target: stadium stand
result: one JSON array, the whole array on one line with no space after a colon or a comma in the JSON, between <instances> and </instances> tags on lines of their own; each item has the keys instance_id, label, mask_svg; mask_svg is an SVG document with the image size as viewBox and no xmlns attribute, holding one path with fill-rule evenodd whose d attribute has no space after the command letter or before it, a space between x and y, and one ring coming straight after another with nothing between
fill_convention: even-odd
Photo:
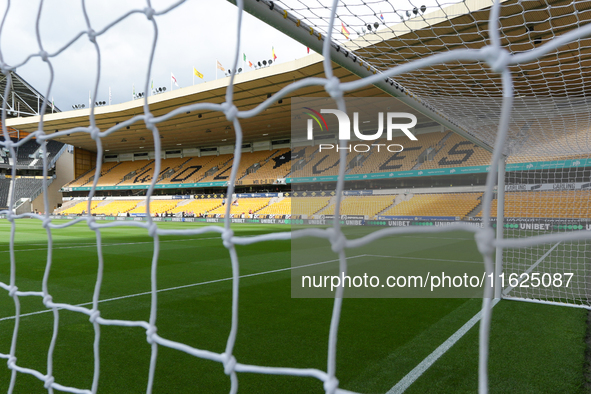
<instances>
[{"instance_id":1,"label":"stadium stand","mask_svg":"<svg viewBox=\"0 0 591 394\"><path fill-rule=\"evenodd\" d=\"M122 185L129 185L149 183L151 182L154 176L155 162L153 159L148 165L141 168L141 170L137 171L133 175L125 177L123 181L118 184ZM168 173L172 174L175 168L178 168L190 160L186 158L173 158L169 159L161 160L160 174L157 175L160 180L163 175Z\"/></svg>"},{"instance_id":2,"label":"stadium stand","mask_svg":"<svg viewBox=\"0 0 591 394\"><path fill-rule=\"evenodd\" d=\"M30 198L38 193L42 187L42 177L16 177L14 184L14 200L15 202L22 198ZM8 199L10 190L11 178L0 178L0 208L8 208Z\"/></svg>"},{"instance_id":3,"label":"stadium stand","mask_svg":"<svg viewBox=\"0 0 591 394\"><path fill-rule=\"evenodd\" d=\"M282 149L273 151L273 153L262 162L259 162L259 169L253 168L255 171L248 173L248 168L241 172L242 177L238 183L241 184L269 184L274 183L277 178L285 178L287 174L291 171L290 165L291 157L290 149Z\"/></svg>"},{"instance_id":4,"label":"stadium stand","mask_svg":"<svg viewBox=\"0 0 591 394\"><path fill-rule=\"evenodd\" d=\"M388 209L380 214L384 216L422 216L445 217L456 217L463 218L478 206L481 202L482 193L449 193L445 194L416 194L409 200L401 202Z\"/></svg>"},{"instance_id":5,"label":"stadium stand","mask_svg":"<svg viewBox=\"0 0 591 394\"><path fill-rule=\"evenodd\" d=\"M162 174L162 176L158 183L164 184L177 183L194 183L203 178L207 170L214 166L214 161L216 161L218 156L205 156L201 157L184 158L185 161L176 167L168 165L167 160L173 160L171 159L162 160L161 167L171 167L171 170Z\"/></svg>"},{"instance_id":6,"label":"stadium stand","mask_svg":"<svg viewBox=\"0 0 591 394\"><path fill-rule=\"evenodd\" d=\"M340 213L342 215L364 215L372 217L376 215L394 203L395 196L391 195L384 196L347 196L343 198L341 202ZM321 214L330 215L334 215L336 206L331 203Z\"/></svg>"},{"instance_id":7,"label":"stadium stand","mask_svg":"<svg viewBox=\"0 0 591 394\"><path fill-rule=\"evenodd\" d=\"M59 212L63 215L79 215L86 211L88 206L88 202L87 201L83 201L78 203L72 207L65 209ZM91 210L94 211L94 210L100 202L101 201L91 201Z\"/></svg>"},{"instance_id":8,"label":"stadium stand","mask_svg":"<svg viewBox=\"0 0 591 394\"><path fill-rule=\"evenodd\" d=\"M444 139L443 147L437 151L433 159L425 161L419 168L422 169L432 169L450 167L472 166L483 165L488 165L491 160L491 154L487 151L481 148L469 141L459 135L450 132Z\"/></svg>"},{"instance_id":9,"label":"stadium stand","mask_svg":"<svg viewBox=\"0 0 591 394\"><path fill-rule=\"evenodd\" d=\"M97 206L93 208L91 212L98 215L110 215L115 216L121 213L126 213L131 210L135 208L140 202L140 200L105 200L104 202Z\"/></svg>"},{"instance_id":10,"label":"stadium stand","mask_svg":"<svg viewBox=\"0 0 591 394\"><path fill-rule=\"evenodd\" d=\"M591 191L583 190L567 190L563 191L512 192L505 193L505 217L518 218L547 218L570 219L586 218L591 220L591 209L587 207L591 198ZM491 217L497 217L497 200L493 199L491 207ZM482 210L475 216L482 217Z\"/></svg>"},{"instance_id":11,"label":"stadium stand","mask_svg":"<svg viewBox=\"0 0 591 394\"><path fill-rule=\"evenodd\" d=\"M289 196L279 201L271 204L263 208L256 213L260 214L258 215L263 217L267 215L291 215L292 211L291 208L292 200Z\"/></svg>"},{"instance_id":12,"label":"stadium stand","mask_svg":"<svg viewBox=\"0 0 591 394\"><path fill-rule=\"evenodd\" d=\"M15 148L16 152L17 162L16 164L26 166L30 165L37 159L41 159L41 152L40 150L41 146L37 143L36 139L32 139ZM47 151L49 160L56 156L64 144L50 139L47 143ZM2 157L2 163L7 164L10 162L8 149ZM40 160L34 165L37 167L43 167ZM19 140L15 138L11 138L12 143L17 143ZM4 137L0 137L0 141L4 141ZM37 151L38 155L34 155Z\"/></svg>"},{"instance_id":13,"label":"stadium stand","mask_svg":"<svg viewBox=\"0 0 591 394\"><path fill-rule=\"evenodd\" d=\"M305 217L310 217L313 215L318 213L327 207L327 206L331 201L331 197L297 197L292 199L292 215L295 215Z\"/></svg>"},{"instance_id":14,"label":"stadium stand","mask_svg":"<svg viewBox=\"0 0 591 394\"><path fill-rule=\"evenodd\" d=\"M86 185L92 182L94 179L95 167L93 169L87 172L65 186L68 187L78 187ZM115 167L122 164L121 162L106 162L102 163L101 170L101 177L102 177L109 172Z\"/></svg>"},{"instance_id":15,"label":"stadium stand","mask_svg":"<svg viewBox=\"0 0 591 394\"><path fill-rule=\"evenodd\" d=\"M159 215L170 212L181 200L150 200L150 214L152 215L157 214ZM135 208L129 211L130 214L142 213L146 213L146 204L147 203L143 202L139 204Z\"/></svg>"},{"instance_id":16,"label":"stadium stand","mask_svg":"<svg viewBox=\"0 0 591 394\"><path fill-rule=\"evenodd\" d=\"M120 166L115 166L108 172L104 175L100 177L97 183L98 186L104 186L117 185L122 182L135 176L144 168L152 164L153 160L147 161L141 160L139 161L122 162Z\"/></svg>"},{"instance_id":17,"label":"stadium stand","mask_svg":"<svg viewBox=\"0 0 591 394\"><path fill-rule=\"evenodd\" d=\"M214 159L207 164L205 174L203 178L196 180L196 182L220 182L227 181L230 176L233 160L233 154L225 154L215 157L214 155ZM243 158L247 155L244 153Z\"/></svg>"},{"instance_id":18,"label":"stadium stand","mask_svg":"<svg viewBox=\"0 0 591 394\"><path fill-rule=\"evenodd\" d=\"M333 176L338 174L339 155L336 149L323 150L321 152L318 146L306 147L302 153L302 149L297 150L296 154L299 161L293 161L291 177ZM348 152L347 157L347 168L352 168L352 162L357 161L362 163L369 155L369 153Z\"/></svg>"},{"instance_id":19,"label":"stadium stand","mask_svg":"<svg viewBox=\"0 0 591 394\"><path fill-rule=\"evenodd\" d=\"M34 177L17 177L14 184L15 194L15 201L21 198L29 198L36 194L42 187L42 183L43 181L41 177L38 178Z\"/></svg>"},{"instance_id":20,"label":"stadium stand","mask_svg":"<svg viewBox=\"0 0 591 394\"><path fill-rule=\"evenodd\" d=\"M174 214L176 213L187 212L187 213L191 212L195 214L196 216L203 215L221 206L222 206L222 199L196 199L189 202L185 204L180 203L174 208L170 212Z\"/></svg>"},{"instance_id":21,"label":"stadium stand","mask_svg":"<svg viewBox=\"0 0 591 394\"><path fill-rule=\"evenodd\" d=\"M230 214L234 215L239 214L248 214L251 210L253 214L269 204L271 198L241 198L243 199L228 200L225 202L231 204ZM226 208L224 204L210 211L209 210L209 214L219 214L224 215Z\"/></svg>"},{"instance_id":22,"label":"stadium stand","mask_svg":"<svg viewBox=\"0 0 591 394\"><path fill-rule=\"evenodd\" d=\"M8 178L0 178L0 209L4 209L8 207L8 199L10 187L10 181L12 181Z\"/></svg>"},{"instance_id":23,"label":"stadium stand","mask_svg":"<svg viewBox=\"0 0 591 394\"><path fill-rule=\"evenodd\" d=\"M377 173L381 172L400 171L406 171L411 169L417 165L419 157L429 150L435 150L439 142L445 137L441 132L429 133L417 135L417 141L411 141L405 137L395 137L392 141L380 140L375 143L382 144L401 144L405 149L401 152L392 153L385 151L372 151L367 159L362 166L352 168L349 174Z\"/></svg>"}]
</instances>

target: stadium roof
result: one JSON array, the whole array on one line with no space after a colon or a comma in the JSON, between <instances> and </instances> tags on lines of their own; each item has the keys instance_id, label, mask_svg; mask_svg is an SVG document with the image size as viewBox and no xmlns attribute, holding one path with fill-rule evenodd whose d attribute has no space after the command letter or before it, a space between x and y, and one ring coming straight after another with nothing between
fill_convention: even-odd
<instances>
[{"instance_id":1,"label":"stadium roof","mask_svg":"<svg viewBox=\"0 0 591 394\"><path fill-rule=\"evenodd\" d=\"M487 25L491 0L468 0L423 17L419 17L383 28L376 33L363 36L346 45L379 69L384 69L443 51L458 48L480 48L488 43ZM501 36L504 47L512 53L528 51L569 30L577 27L591 20L591 2L552 1L552 8L546 2L509 0L503 3L501 10ZM576 97L584 96L586 87L591 81L588 70L591 63L591 39L581 39L546 55L537 61L512 67L516 96L550 95ZM475 62L457 62L418 70L396 77L396 81L409 88L422 99L433 100L432 105L441 105L453 119L455 108L450 108L446 98L452 96L466 98L477 95L486 98L497 98L501 96L499 76L491 71L485 63ZM302 59L236 75L234 101L241 110L252 108L280 89L297 80L307 77L324 77L321 55L313 54ZM231 144L235 141L231 125L222 113L204 111L183 114L158 124L163 150ZM148 97L151 112L157 117L181 106L199 102L221 103L225 101L225 93L229 78L221 79ZM285 99L255 117L241 120L245 142L290 138L290 99ZM151 134L140 121L126 129L118 131L103 139L103 148L119 153L150 150L153 142ZM135 115L143 114L143 99L94 109L97 125L103 131ZM44 115L46 133L88 125L89 109ZM56 140L93 151L97 148L88 133L73 133ZM33 132L38 126L39 116L7 120L7 124L22 131ZM348 95L359 97L391 97L373 85ZM323 87L315 86L299 90L296 94L302 97L327 97ZM359 78L354 73L333 63L334 74L344 82ZM494 126L489 131L480 135L490 146L494 140Z\"/></svg>"},{"instance_id":2,"label":"stadium roof","mask_svg":"<svg viewBox=\"0 0 591 394\"><path fill-rule=\"evenodd\" d=\"M316 53L304 58L237 75L234 92L234 102L241 110L253 108L273 93L296 80L308 77L323 76L322 57ZM222 112L200 111L180 115L157 124L161 138L162 149L166 150L182 148L212 146L230 144L235 141L233 127ZM147 97L151 112L156 117L161 116L180 106L201 102L224 103L228 77ZM245 142L254 142L263 140L289 138L291 119L290 110L291 100L287 98L271 107L256 117L241 120ZM143 122L137 122L128 129L120 130L103 139L103 147L120 153L141 151L140 147L148 151L153 145L152 133L146 129ZM129 102L95 108L95 118L98 127L103 131L134 116L143 114L143 98ZM44 115L44 126L47 133L88 125L90 109L85 109ZM88 133L81 132L57 138L55 140L96 152L96 145ZM38 128L39 116L26 118L12 119L6 124L24 131L32 132ZM324 97L328 96L323 87L315 86L299 90L297 96ZM376 88L371 86L354 93L353 96L364 97L390 97ZM350 72L335 65L335 75L345 81L359 78Z\"/></svg>"},{"instance_id":3,"label":"stadium roof","mask_svg":"<svg viewBox=\"0 0 591 394\"><path fill-rule=\"evenodd\" d=\"M42 95L19 75L15 72L11 70L10 74L12 82L6 101L7 107L7 118L14 118L18 116L23 117L38 115L42 107L44 96ZM6 75L0 74L0 100L3 100L8 79ZM52 108L49 102L44 112L47 114L54 112L60 112L60 109L56 107Z\"/></svg>"}]
</instances>

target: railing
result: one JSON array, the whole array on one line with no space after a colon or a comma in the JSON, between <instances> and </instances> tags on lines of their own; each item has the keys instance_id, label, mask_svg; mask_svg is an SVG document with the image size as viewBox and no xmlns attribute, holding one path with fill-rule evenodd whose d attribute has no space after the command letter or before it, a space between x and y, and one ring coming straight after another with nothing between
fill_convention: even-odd
<instances>
[{"instance_id":1,"label":"railing","mask_svg":"<svg viewBox=\"0 0 591 394\"><path fill-rule=\"evenodd\" d=\"M31 202L35 200L37 197L43 193L43 187L40 187L38 190L31 195L30 200ZM55 179L55 176L47 180L47 186L51 185Z\"/></svg>"},{"instance_id":2,"label":"railing","mask_svg":"<svg viewBox=\"0 0 591 394\"><path fill-rule=\"evenodd\" d=\"M67 149L67 144L64 144L62 147L50 162L49 165L48 169L52 169L55 165L57 161L61 156Z\"/></svg>"}]
</instances>

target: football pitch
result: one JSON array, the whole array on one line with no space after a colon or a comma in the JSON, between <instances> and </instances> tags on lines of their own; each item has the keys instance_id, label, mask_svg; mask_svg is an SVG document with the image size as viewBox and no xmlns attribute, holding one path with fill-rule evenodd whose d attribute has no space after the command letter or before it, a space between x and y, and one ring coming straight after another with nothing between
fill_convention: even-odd
<instances>
[{"instance_id":1,"label":"football pitch","mask_svg":"<svg viewBox=\"0 0 591 394\"><path fill-rule=\"evenodd\" d=\"M481 310L481 299L437 298L349 298L344 299L338 337L337 374L340 388L363 393L385 393ZM264 366L326 369L328 337L333 299L291 298L291 241L271 241L236 247L240 263L239 322L234 354L239 363ZM589 393L587 356L587 310L501 300L493 310L489 366L490 391L497 393ZM224 352L231 324L232 271L228 252L217 232L200 235L161 236L157 276L158 297L156 326L160 337L218 353ZM100 316L107 319L149 321L153 241L145 229L125 226L101 229L104 273L100 295ZM54 247L48 287L54 302L90 307L97 276L97 251L95 233L84 224L52 230ZM146 339L146 331L139 327L100 326L100 377L98 393L137 393L146 392L151 348ZM85 314L60 309L58 335L53 356L55 383L90 390L94 368L94 328ZM230 381L221 363L196 358L181 351L159 346L153 392L158 393L224 393L230 391ZM409 387L407 393L473 392L477 391L478 349L478 323ZM396 259L480 262L481 258L471 234L458 232L425 236L408 234L379 240L371 248L379 249L381 243L396 251ZM41 296L20 297L21 316L16 349L17 365L45 373L55 315L43 305ZM39 221L24 219L16 221L16 284L20 291L40 291L48 254L46 232ZM313 378L239 373L239 393L324 393L322 382ZM0 353L9 354L15 322L15 304L6 291L0 289ZM0 281L8 284L10 271L9 247L10 223L0 220ZM291 230L289 226L238 224L232 227L238 237ZM42 382L31 375L18 373L14 393L46 393ZM0 393L8 390L11 373L2 358L0 370ZM200 224L161 222L159 227L184 229L200 227ZM327 256L310 252L309 263L322 263ZM353 229L348 236L353 237L368 229ZM359 252L351 249L348 254L354 257Z\"/></svg>"}]
</instances>

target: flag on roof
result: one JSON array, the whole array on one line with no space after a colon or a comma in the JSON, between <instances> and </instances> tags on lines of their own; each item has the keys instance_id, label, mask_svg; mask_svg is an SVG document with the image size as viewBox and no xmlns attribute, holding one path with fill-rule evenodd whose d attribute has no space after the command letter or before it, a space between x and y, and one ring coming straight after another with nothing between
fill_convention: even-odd
<instances>
[{"instance_id":1,"label":"flag on roof","mask_svg":"<svg viewBox=\"0 0 591 394\"><path fill-rule=\"evenodd\" d=\"M243 54L243 58L244 62L248 64L250 68L251 67L252 68L253 67L253 63L249 61L244 53Z\"/></svg>"},{"instance_id":2,"label":"flag on roof","mask_svg":"<svg viewBox=\"0 0 591 394\"><path fill-rule=\"evenodd\" d=\"M276 53L275 55L274 47L272 47L272 52L273 60L276 60L277 58Z\"/></svg>"},{"instance_id":3,"label":"flag on roof","mask_svg":"<svg viewBox=\"0 0 591 394\"><path fill-rule=\"evenodd\" d=\"M382 21L383 23L384 21L384 17L382 13L380 13L380 17Z\"/></svg>"},{"instance_id":4,"label":"flag on roof","mask_svg":"<svg viewBox=\"0 0 591 394\"><path fill-rule=\"evenodd\" d=\"M178 87L179 87L178 82L177 84L177 80L171 71L171 79L174 84Z\"/></svg>"},{"instance_id":5,"label":"flag on roof","mask_svg":"<svg viewBox=\"0 0 591 394\"><path fill-rule=\"evenodd\" d=\"M221 70L221 71L225 71L224 67L222 66L220 62L216 60L217 64L217 68Z\"/></svg>"},{"instance_id":6,"label":"flag on roof","mask_svg":"<svg viewBox=\"0 0 591 394\"><path fill-rule=\"evenodd\" d=\"M349 38L350 33L349 32L344 25L342 21L341 23L342 27L341 32L345 37L346 39L350 39Z\"/></svg>"},{"instance_id":7,"label":"flag on roof","mask_svg":"<svg viewBox=\"0 0 591 394\"><path fill-rule=\"evenodd\" d=\"M193 71L195 76L197 76L202 79L204 78L203 74L198 71L195 67L193 67Z\"/></svg>"}]
</instances>

